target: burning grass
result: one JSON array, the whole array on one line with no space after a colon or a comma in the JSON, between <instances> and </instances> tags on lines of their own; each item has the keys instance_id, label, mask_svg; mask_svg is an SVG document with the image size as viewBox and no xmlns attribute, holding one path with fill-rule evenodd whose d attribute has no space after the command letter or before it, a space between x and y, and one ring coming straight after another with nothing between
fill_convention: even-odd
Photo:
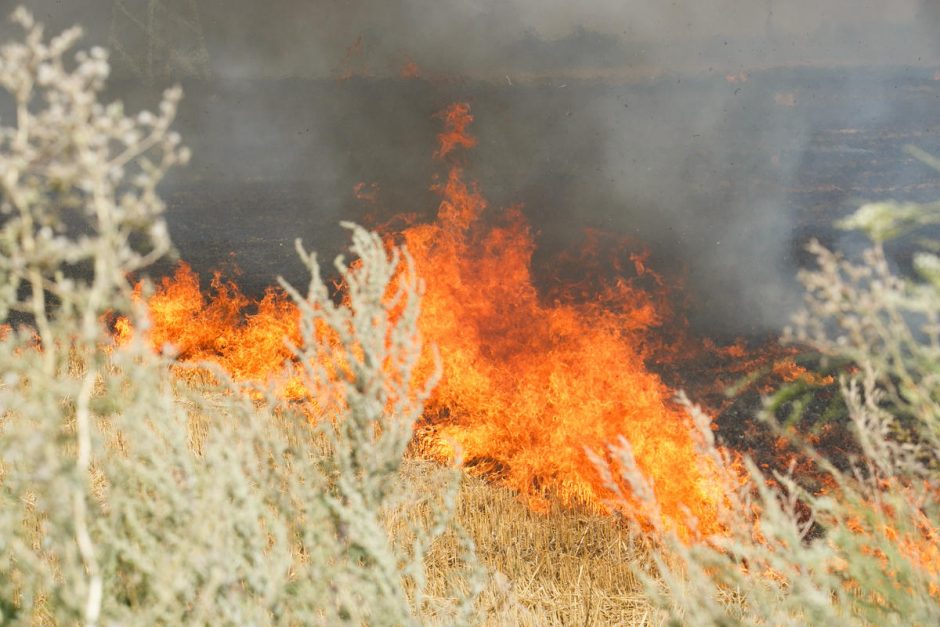
<instances>
[{"instance_id":1,"label":"burning grass","mask_svg":"<svg viewBox=\"0 0 940 627\"><path fill-rule=\"evenodd\" d=\"M710 461L697 455L688 417L671 399L675 394L647 364L665 349L657 333L674 320L661 279L645 266L641 250L630 254L630 273L603 279L595 286L569 285L546 296L537 290L530 269L535 243L519 207L494 212L455 160L438 190L442 198L435 222L408 226L386 238L406 246L425 285L419 324L423 338L439 352L426 351L417 367L425 378L435 368L438 355L444 370L417 434L418 449L428 456L447 461L459 455L467 467L516 490L535 510L548 511L552 500L599 513L617 509L636 519L637 511L626 501L615 502L587 452L600 450L620 435L633 442L640 467L653 481L666 525L689 539L716 533L724 489ZM199 291L198 277L182 265L172 279L166 279L146 301L152 323L147 335L154 346L175 345L179 359L216 361L237 379L261 382L277 380L288 395L302 394L282 368L291 356L284 339L296 338L296 308L272 290L246 315L247 301L235 284L213 277L213 298L208 299ZM470 107L459 102L439 114L445 126L436 158L454 158L456 148L473 148ZM121 338L131 333L126 323L118 323Z\"/></svg>"},{"instance_id":2,"label":"burning grass","mask_svg":"<svg viewBox=\"0 0 940 627\"><path fill-rule=\"evenodd\" d=\"M314 257L297 247L311 278L305 294L287 285L253 304L232 283L213 277L214 298L205 298L196 276L184 265L153 292L127 284L127 273L144 268L169 247L155 188L165 169L187 158L168 128L179 92L169 92L159 114L125 118L121 107L93 107L108 70L103 51L77 57L74 71L60 59L78 35L73 31L43 46L42 30L20 9L27 43L0 48L0 83L15 92L18 128L0 130L0 153L9 172L0 183L0 270L13 288L0 289L0 312L25 311L32 324L0 331L0 545L0 619L25 623L186 622L569 624L573 622L727 624L735 622L894 623L936 624L940 617L938 356L940 352L940 257L925 251L914 258L918 281L893 275L879 240L918 224L936 222L937 205L867 205L845 224L868 230L877 243L857 265L815 245L819 269L804 274L808 309L797 321L795 337L836 362L842 415L857 444L840 466L784 424L775 433L812 464L770 475L716 441L711 417L672 390L651 367L699 350L753 364L741 345L723 349L658 337L674 315L642 253L629 254L631 272L539 293L530 274L534 241L518 207L494 213L460 166L455 149L473 147L468 106L446 109L438 158L449 161L437 219L380 236L351 225L353 262L335 261L342 281L331 292ZM777 378L813 388L834 388L836 379L785 360L760 365ZM462 463L492 481L467 478L420 455ZM72 240L60 211L75 209L88 234ZM66 262L94 268L90 280L63 275ZM806 488L804 467L829 479ZM148 159L133 176L125 169L134 157Z\"/></svg>"},{"instance_id":3,"label":"burning grass","mask_svg":"<svg viewBox=\"0 0 940 627\"><path fill-rule=\"evenodd\" d=\"M440 363L443 377L426 406L412 446L419 456L449 462L459 458L470 472L489 481L470 480L461 493L457 514L492 573L480 599L480 616L491 622L545 624L595 620L636 623L663 619L661 609L690 621L698 610L685 599L709 608L700 621L743 615L787 590L808 593L793 579L810 569L824 589L836 585L849 594L834 605L791 604L781 611L788 616L850 616L859 605L874 604L877 612L895 607L877 587L896 585L912 594L934 594L938 569L934 525L916 503L932 498L930 489L893 501L912 487L908 476L891 488L857 486L811 447L833 437L853 438L835 421L806 440L781 432L771 441L780 459L795 460L798 474L764 476L739 453L715 445L712 422L703 412L676 404L673 391L652 368L712 358L725 372L744 377L737 387L771 395L780 384L788 386L774 402L779 408L806 406L801 398L837 388L833 371L814 372L796 361L794 350L747 350L742 343L723 348L692 340L672 308L662 279L647 267L642 251L632 251L612 281L601 276L539 292L530 271L534 241L519 207L493 212L475 184L467 180L454 150L472 147L470 107L458 103L440 114L445 126L436 157L449 162L436 220L386 233L387 244L405 244L425 285L418 329L439 352L423 354L415 369L425 379ZM196 278L184 265L149 298L154 346L179 336L180 359L209 359L244 381L277 381L282 394L302 399L306 394L279 365L289 360L277 340L292 333L297 310L273 290L245 316L249 303L234 284L213 277L214 298L205 300ZM449 539L443 538L430 554L430 587L450 579ZM818 541L814 534L833 539L826 557L813 561L797 551ZM891 503L878 522L853 514L882 501L882 489ZM428 463L413 459L407 480L423 486ZM388 522L400 532L401 520L422 520L420 510L389 515ZM854 366L834 371L843 377L840 393L851 404L852 394L844 382L859 372ZM637 524L654 538L638 548L628 530ZM840 452L843 467L853 465L865 442ZM875 565L889 574L874 587L865 569ZM910 529L895 518L903 510L924 522ZM583 260L597 264L596 238ZM926 586L922 591L898 584L896 577ZM878 397L878 386L871 382L862 397ZM621 525L609 513L623 514L631 524ZM833 511L823 504L833 497L841 504ZM443 594L430 603L448 606ZM706 393L725 386L721 377ZM589 533L602 544L584 544ZM845 363L862 364L862 354ZM568 520L580 531L569 535Z\"/></svg>"},{"instance_id":4,"label":"burning grass","mask_svg":"<svg viewBox=\"0 0 940 627\"><path fill-rule=\"evenodd\" d=\"M781 384L788 386L777 406L793 405L794 395L835 388L834 374L809 370L787 350L749 350L741 343L722 348L692 339L673 310L662 278L649 269L642 251L616 250L630 261L609 280L600 274L580 283L563 281L540 293L531 274L534 240L518 206L494 212L474 183L467 180L455 149L472 147L470 107L458 103L439 114L445 125L435 157L449 162L436 220L385 233L387 245L404 244L425 284L418 324L422 337L439 350L424 352L414 366L421 381L442 367L442 378L426 405L411 447L419 456L449 463L460 458L466 470L506 487L465 488L457 512L489 567L509 579L491 578L480 602L489 621L569 623L595 616L634 622L660 616L653 607L677 611L676 603L657 596L662 580L637 564L654 558L669 587L688 577L693 591L676 591L706 604L705 594L722 598L711 616L747 611L747 596L760 589L779 590L793 587L792 572L776 561L829 526L845 526L879 546L886 537L931 578L935 572L932 525L900 533L886 523L865 527L856 517L828 516L812 509L830 495L866 504L878 496L862 496L801 440L791 445L782 433L770 440L779 457L798 461L799 479L815 487L805 492L791 475L762 476L740 453L715 445L712 422L703 412L676 404L674 391L653 368L710 359L743 379L737 387L768 394ZM154 348L173 343L180 361L212 361L240 381L273 383L282 397L316 400L290 373L306 366L292 357L283 339L297 338L297 307L273 289L258 303L249 302L234 284L214 275L211 299L200 291L198 277L185 266L145 298L139 285L135 297L148 305L153 326L147 333ZM700 570L693 547L703 542L716 564L736 554L730 542L757 547L738 578L725 579L713 589L700 585L712 567ZM562 549L568 519L608 540L618 553L613 562L583 544L584 534L570 553ZM844 546L811 568L842 581L847 591L866 588L841 556ZM431 551L430 582L449 580L447 538ZM489 499L502 499L516 493L528 509L497 510ZM654 534L641 551L629 541L631 524ZM600 255L596 235L581 261L594 268ZM536 549L510 541L503 528L526 534ZM889 555L883 547L865 553L887 569ZM819 444L827 431L849 436L834 423L809 439ZM399 520L423 516L416 510L389 516L393 529ZM120 320L116 328L124 342L134 333ZM864 590L846 604L876 598ZM608 517L613 512L627 516L628 526ZM638 602L641 589L658 604ZM702 387L713 394L727 379ZM434 467L413 459L411 469ZM562 565L578 563L577 577ZM752 590L740 590L741 581L751 581ZM684 572L673 579L672 562ZM841 453L847 461L857 448ZM423 484L419 473L408 480Z\"/></svg>"}]
</instances>

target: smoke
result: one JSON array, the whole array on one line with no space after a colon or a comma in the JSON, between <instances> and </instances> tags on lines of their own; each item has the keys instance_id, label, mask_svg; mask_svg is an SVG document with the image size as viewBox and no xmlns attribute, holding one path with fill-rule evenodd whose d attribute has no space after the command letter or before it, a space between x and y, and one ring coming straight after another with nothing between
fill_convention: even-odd
<instances>
[{"instance_id":1,"label":"smoke","mask_svg":"<svg viewBox=\"0 0 940 627\"><path fill-rule=\"evenodd\" d=\"M349 0L342 2L295 0L119 0L33 0L26 4L54 30L80 21L93 41L100 43L123 39L112 27L113 18L122 8L143 22L150 16L176 15L200 25L215 76L249 78L297 77L320 78L332 76L344 66L376 76L396 75L404 58L438 74L501 78L507 72L555 75L569 70L636 67L676 71L714 67L723 71L740 66L750 68L797 64L856 65L922 65L936 59L933 43L940 10L934 0L785 0L722 0L657 2L652 0L595 0L572 2L565 0L467 0L453 3L430 0ZM127 34L142 51L150 44L134 31ZM2 0L0 7L7 14L15 0ZM166 39L158 24L155 34Z\"/></svg>"},{"instance_id":2,"label":"smoke","mask_svg":"<svg viewBox=\"0 0 940 627\"><path fill-rule=\"evenodd\" d=\"M793 277L807 235L834 238L828 224L863 198L925 194L926 174L900 152L904 142L940 148L940 119L932 106L940 90L930 78L940 59L934 40L940 13L934 0L682 0L668 3L651 0L460 0L349 0L344 2L291 0L165 0L160 4L201 27L178 37L180 55L204 52L209 81L188 81L180 123L196 155L192 169L168 186L171 229L183 255L197 266L218 264L233 249L249 283L268 284L276 273L292 274L291 242L298 234L329 255L342 241L334 223L370 211L383 218L404 211L429 214L436 201L428 189L435 167L430 158L436 128L430 116L453 100L469 100L477 118L472 130L481 140L467 167L496 207L522 202L539 235L539 262L574 242L584 226L631 234L652 248L654 265L687 276L695 322L711 332L748 333L780 328L799 299ZM113 27L114 3L97 0L34 0L29 5L53 30L81 21L92 42L117 47L141 60L152 41L145 32ZM135 103L153 102L149 88L179 77L159 74L141 82L129 64L116 55L117 95ZM353 185L367 182L377 198L370 205L354 200ZM150 0L124 0L122 6L135 15L146 16ZM420 79L398 78L405 65Z\"/></svg>"},{"instance_id":3,"label":"smoke","mask_svg":"<svg viewBox=\"0 0 940 627\"><path fill-rule=\"evenodd\" d=\"M931 16L932 0L895 0L888 6L876 0L725 0L661 2L646 0L592 0L588 2L537 0L439 2L432 0L353 0L345 3L280 1L265 3L216 1L201 3L217 38L214 45L222 54L216 56L215 68L220 74L323 77L346 65L374 75L394 75L405 56L432 73L501 78L504 73L543 73L551 75L578 69L624 69L630 67L673 70L746 67L801 64L910 65L929 53L931 38L922 18Z\"/></svg>"}]
</instances>

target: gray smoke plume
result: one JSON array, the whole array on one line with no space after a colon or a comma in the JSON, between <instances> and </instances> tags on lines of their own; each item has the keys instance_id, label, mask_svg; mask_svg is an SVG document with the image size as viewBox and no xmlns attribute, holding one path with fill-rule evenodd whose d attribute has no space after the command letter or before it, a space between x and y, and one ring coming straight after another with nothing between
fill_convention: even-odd
<instances>
[{"instance_id":1,"label":"gray smoke plume","mask_svg":"<svg viewBox=\"0 0 940 627\"><path fill-rule=\"evenodd\" d=\"M153 102L153 89L181 79L187 92L180 119L186 139L195 149L195 164L168 187L171 229L183 256L198 266L218 265L233 250L249 285L270 284L275 274L296 272L290 244L298 234L328 254L343 242L334 223L370 212L380 221L402 211L431 216L436 198L427 188L438 167L430 159L438 123L431 115L456 99L471 102L479 144L466 165L495 207L522 202L539 236L539 264L572 244L585 226L629 234L653 250L653 266L687 276L694 322L712 333L755 333L780 328L799 297L792 278L809 235L836 240L829 223L863 199L937 196L936 179L902 153L906 142L940 153L938 30L940 14L936 0L616 0L345 0L161 0L34 0L28 4L53 30L80 21L90 42L111 46L117 81L113 94L137 106ZM356 201L352 187L361 181L375 191L374 200ZM14 3L1 0L4 15Z\"/></svg>"}]
</instances>

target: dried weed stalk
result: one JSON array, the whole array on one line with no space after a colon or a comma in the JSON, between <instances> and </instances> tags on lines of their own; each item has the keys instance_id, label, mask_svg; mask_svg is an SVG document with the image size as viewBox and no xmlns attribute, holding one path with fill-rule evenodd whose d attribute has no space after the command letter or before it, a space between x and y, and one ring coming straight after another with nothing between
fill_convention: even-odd
<instances>
[{"instance_id":1,"label":"dried weed stalk","mask_svg":"<svg viewBox=\"0 0 940 627\"><path fill-rule=\"evenodd\" d=\"M0 48L0 84L12 97L17 115L11 126L0 126L0 322L7 322L0 339L0 622L72 624L414 624L424 620L424 550L449 526L455 488L452 484L430 530L417 530L409 543L393 542L381 524L382 511L421 500L396 481L406 444L432 380L417 385L414 370L421 343L416 327L421 288L406 254L387 250L377 237L352 226L354 266L338 265L347 289L345 303L335 305L319 276L315 259L301 251L313 277L308 294L293 293L302 311L305 343L295 348L307 388L321 395L318 407L288 406L274 399L250 400L217 371L218 385L193 390L170 376L171 357L155 354L145 342L146 315L132 303L129 278L171 249L156 187L168 168L186 162L188 154L171 128L181 90L167 90L157 112L127 117L120 103L102 105L98 100L109 72L106 52L98 48L66 57L81 33L74 28L50 40L25 9L13 13L26 38ZM464 541L465 591L442 621L465 622L478 589L470 544ZM127 313L140 333L126 345L114 344L106 322L113 312ZM336 411L314 428L307 419L329 402ZM324 347L313 328L328 328L340 341ZM329 360L343 365L326 377Z\"/></svg>"},{"instance_id":2,"label":"dried weed stalk","mask_svg":"<svg viewBox=\"0 0 940 627\"><path fill-rule=\"evenodd\" d=\"M727 505L724 517L724 533L688 547L661 528L654 577L639 571L652 598L679 624L699 625L728 624L938 624L940 620L940 339L940 258L926 251L914 257L917 278L905 278L892 271L880 242L909 228L936 221L938 206L883 203L864 206L842 225L866 231L875 243L854 263L814 242L810 246L819 267L799 275L806 289L806 306L787 333L788 339L813 347L827 360L844 365L839 385L860 453L839 469L794 430L776 422L770 410L763 417L818 467L824 489L807 489L793 473L766 475L746 459L743 486L731 461L715 446L709 418L684 397L680 398L696 424L702 453L727 469ZM638 495L648 494L645 477L631 461L628 442L610 449L628 471L625 477ZM655 520L655 502L650 502L650 520Z\"/></svg>"}]
</instances>

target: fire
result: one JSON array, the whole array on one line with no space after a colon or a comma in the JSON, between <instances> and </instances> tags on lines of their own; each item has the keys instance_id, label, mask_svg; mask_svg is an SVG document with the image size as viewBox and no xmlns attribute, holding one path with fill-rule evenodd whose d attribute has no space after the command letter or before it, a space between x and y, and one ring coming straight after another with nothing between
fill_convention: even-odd
<instances>
[{"instance_id":1,"label":"fire","mask_svg":"<svg viewBox=\"0 0 940 627\"><path fill-rule=\"evenodd\" d=\"M444 120L445 131L437 135L441 147L433 154L437 158L443 158L452 153L457 147L472 148L476 145L476 139L467 133L467 127L473 119L470 113L470 106L465 103L457 103L437 115Z\"/></svg>"},{"instance_id":2,"label":"fire","mask_svg":"<svg viewBox=\"0 0 940 627\"><path fill-rule=\"evenodd\" d=\"M886 503L876 501L863 503L867 511L848 518L844 524L855 535L872 541L872 546L862 546L861 553L877 560L882 570L893 579L898 579L895 560L898 556L908 565L921 570L929 577L928 582L929 594L936 599L940 599L940 530L922 509L924 492L920 494L910 485L904 485L895 478L881 480L880 488L903 499L908 519L900 521L894 508ZM890 556L882 549L878 547L880 541L886 540L897 552L897 556ZM925 493L933 499L937 496L936 488L924 483ZM859 588L858 582L848 578L845 584L847 588L854 591ZM836 563L834 571L846 571L847 563ZM901 531L892 525L904 523L907 528ZM872 602L884 605L883 598L874 598ZM902 583L898 580L894 584L896 589L902 589Z\"/></svg>"},{"instance_id":3,"label":"fire","mask_svg":"<svg viewBox=\"0 0 940 627\"><path fill-rule=\"evenodd\" d=\"M291 398L302 396L303 391L296 382L285 375L284 363L293 357L288 342L299 343L298 310L285 293L270 288L259 302L253 302L244 295L234 282L222 280L220 273L214 275L210 285L212 297L208 299L200 287L199 278L186 263L180 263L173 277L165 277L146 301L150 320L147 338L157 351L169 347L180 361L212 362L221 366L237 381L265 383L275 382L286 397ZM135 331L125 317L114 323L117 342L127 341ZM135 299L142 300L143 283L135 287Z\"/></svg>"},{"instance_id":4,"label":"fire","mask_svg":"<svg viewBox=\"0 0 940 627\"><path fill-rule=\"evenodd\" d=\"M687 539L717 532L726 489L712 460L698 453L690 419L672 400L674 393L646 363L668 348L656 333L671 316L661 279L649 269L644 251L631 251L612 279L559 285L539 292L532 275L533 235L520 207L494 211L457 162L458 149L471 149L477 142L467 131L473 119L468 104L458 103L439 114L445 125L434 157L451 162L446 178L435 187L442 197L435 222L409 226L387 236L406 245L426 286L419 327L426 344L438 346L444 373L415 438L417 450L438 458L461 456L466 466L516 489L534 509L545 510L551 502L609 512L614 494L591 462L588 451L605 456L606 447L622 435L631 443L639 468L653 484L664 525ZM157 350L171 343L180 361L205 360L221 365L235 380L278 384L284 396L295 399L306 394L298 382L289 379L283 366L293 358L287 344L298 340L298 311L282 292L271 290L257 303L250 302L234 283L215 275L211 283L212 298L206 298L193 271L182 263L172 278L165 278L147 300L151 321L148 338ZM589 234L586 266L600 265L597 234ZM125 320L117 324L119 340L134 332ZM426 375L434 366L429 353L420 365ZM643 519L639 505L625 514ZM364 186L356 194L378 191Z\"/></svg>"},{"instance_id":5,"label":"fire","mask_svg":"<svg viewBox=\"0 0 940 627\"><path fill-rule=\"evenodd\" d=\"M415 435L415 450L438 459L461 458L467 469L514 488L535 510L547 510L552 503L601 511L617 510L636 520L675 531L687 541L722 531L723 510L737 477L700 452L689 417L673 402L674 390L650 366L719 362L722 374L709 375L699 391L714 395L729 385L725 378L765 370L775 382L801 381L812 386L832 385L833 379L797 365L790 348L750 350L742 341L722 348L707 340L691 341L683 319L672 312L664 280L651 269L646 252L595 230L587 232L584 250L559 258L551 284L537 288L531 261L536 243L520 206L495 211L459 164L460 149L472 149L477 141L467 132L473 119L468 104L457 103L439 114L444 124L435 158L449 162L447 176L434 187L441 197L435 221L386 230L388 242L405 244L426 284L418 326L427 345L437 346L444 372ZM214 274L207 293L190 267L181 263L172 277L163 278L150 295L138 283L134 298L146 302L150 320L145 336L157 351L170 347L179 362L212 362L245 384L273 385L282 398L316 400L290 372L296 358L289 345L299 343L299 311L282 290L269 289L258 302L245 297L235 282ZM608 486L588 452L603 455L618 476L617 462L606 450L622 436L630 443L638 467L652 486L659 511L653 521L643 503L616 501L615 492L630 493L626 483ZM936 552L922 552L918 542L902 543L922 562L936 566ZM377 184L356 187L356 196L371 205L378 203ZM117 342L124 342L136 331L125 318L113 323ZM419 365L418 380L424 380L436 366L429 351ZM747 385L768 394L768 380L758 377ZM779 459L794 455L787 446L777 446Z\"/></svg>"},{"instance_id":6,"label":"fire","mask_svg":"<svg viewBox=\"0 0 940 627\"><path fill-rule=\"evenodd\" d=\"M459 450L468 465L482 467L524 495L535 508L545 508L550 499L602 509L611 495L586 454L586 450L601 452L621 434L632 444L639 466L652 481L666 522L682 533L690 533L686 515L691 514L700 533L718 532L718 510L722 504L723 487L714 468L698 454L688 418L671 400L675 393L646 368L652 328L661 323L655 296L620 277L586 300L558 295L550 301L536 290L530 269L535 240L519 207L493 212L475 184L468 182L460 166L453 165L439 189L442 198L435 223L407 227L400 235L427 284L419 325L426 340L439 346L445 372L428 409L429 423L420 435L426 449L445 456ZM476 141L466 133L472 118L468 105L456 104L442 114L445 124L436 156L443 159L458 146L472 147ZM632 256L637 276L647 271L642 254Z\"/></svg>"}]
</instances>

